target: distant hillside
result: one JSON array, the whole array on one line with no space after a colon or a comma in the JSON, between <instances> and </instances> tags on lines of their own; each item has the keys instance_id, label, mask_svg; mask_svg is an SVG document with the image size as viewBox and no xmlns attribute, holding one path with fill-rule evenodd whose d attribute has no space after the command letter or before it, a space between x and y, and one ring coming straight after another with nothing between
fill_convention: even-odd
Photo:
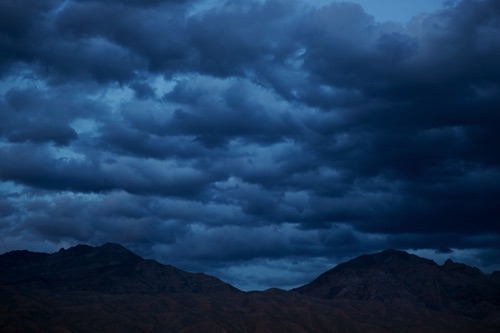
<instances>
[{"instance_id":1,"label":"distant hillside","mask_svg":"<svg viewBox=\"0 0 500 333\"><path fill-rule=\"evenodd\" d=\"M15 251L0 256L0 282L4 285L21 285L60 291L83 290L90 290L115 294L132 292L149 293L163 292L184 293L237 292L237 289L213 277L202 274L187 273L172 266L164 265L152 260L145 260L120 245L108 243L99 247L93 247L85 245L78 245L67 250L62 250L53 254L32 253L27 251Z\"/></svg>"},{"instance_id":2,"label":"distant hillside","mask_svg":"<svg viewBox=\"0 0 500 333\"><path fill-rule=\"evenodd\" d=\"M362 256L337 266L306 285L291 291L273 289L262 292L243 292L213 277L202 274L189 273L151 260L145 260L117 244L107 244L97 247L81 245L51 254L15 251L0 256L0 332L227 332L231 333L270 332L493 332L500 332L500 277L498 273L486 275L474 268L448 261L442 267L431 261L404 252L391 250L376 254Z\"/></svg>"},{"instance_id":3,"label":"distant hillside","mask_svg":"<svg viewBox=\"0 0 500 333\"><path fill-rule=\"evenodd\" d=\"M500 280L496 274L486 275L476 268L471 267L448 260L442 266L438 265L433 261L400 251L388 250L374 255L364 255L342 264L326 272L310 283L294 290L297 292L322 299L344 299L364 301L375 301L387 304L421 307L442 311L447 313L481 319L500 320Z\"/></svg>"}]
</instances>

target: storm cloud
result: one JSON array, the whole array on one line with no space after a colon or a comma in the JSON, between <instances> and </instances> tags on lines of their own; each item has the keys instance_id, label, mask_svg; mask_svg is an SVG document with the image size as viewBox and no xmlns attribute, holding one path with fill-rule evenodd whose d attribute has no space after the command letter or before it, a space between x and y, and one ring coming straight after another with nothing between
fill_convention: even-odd
<instances>
[{"instance_id":1,"label":"storm cloud","mask_svg":"<svg viewBox=\"0 0 500 333\"><path fill-rule=\"evenodd\" d=\"M304 282L346 258L391 247L427 255L439 261L449 257L472 264L488 272L499 268L500 238L500 126L500 2L493 0L466 0L449 2L437 11L416 15L405 23L378 20L357 3L334 2L317 5L300 1L239 1L25 0L0 3L0 251L24 248L48 252L79 243L119 242L141 254L186 269L215 275L242 288L292 287Z\"/></svg>"}]
</instances>

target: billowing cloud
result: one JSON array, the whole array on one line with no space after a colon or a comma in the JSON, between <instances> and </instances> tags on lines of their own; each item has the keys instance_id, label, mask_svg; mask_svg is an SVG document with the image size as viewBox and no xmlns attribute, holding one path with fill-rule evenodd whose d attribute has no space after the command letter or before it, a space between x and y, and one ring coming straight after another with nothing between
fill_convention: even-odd
<instances>
[{"instance_id":1,"label":"billowing cloud","mask_svg":"<svg viewBox=\"0 0 500 333\"><path fill-rule=\"evenodd\" d=\"M302 283L346 258L391 247L408 250L441 260L447 255L489 271L499 268L496 260L500 242L500 155L497 150L500 96L500 6L495 0L464 0L448 4L435 12L417 15L406 23L382 22L355 3L333 2L314 6L302 1L171 1L25 0L0 2L0 221L1 251L23 248L48 251L79 243L120 242L141 254L188 269L214 274L244 288L289 287Z\"/></svg>"}]
</instances>

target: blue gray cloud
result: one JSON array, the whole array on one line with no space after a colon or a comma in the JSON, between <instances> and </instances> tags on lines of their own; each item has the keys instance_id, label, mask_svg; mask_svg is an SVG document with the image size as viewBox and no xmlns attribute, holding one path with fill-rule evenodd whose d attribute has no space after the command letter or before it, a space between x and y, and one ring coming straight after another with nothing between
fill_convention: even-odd
<instances>
[{"instance_id":1,"label":"blue gray cloud","mask_svg":"<svg viewBox=\"0 0 500 333\"><path fill-rule=\"evenodd\" d=\"M494 0L467 0L451 3L436 12L415 16L406 23L380 22L357 3L333 2L317 7L298 1L173 1L25 0L0 2L0 220L1 252L21 248L49 251L79 243L120 242L139 253L193 271L212 273L242 288L291 287L306 281L344 259L390 247L422 253L440 260L446 255L490 271L497 268L500 239L500 155L497 150L500 96L500 5Z\"/></svg>"}]
</instances>

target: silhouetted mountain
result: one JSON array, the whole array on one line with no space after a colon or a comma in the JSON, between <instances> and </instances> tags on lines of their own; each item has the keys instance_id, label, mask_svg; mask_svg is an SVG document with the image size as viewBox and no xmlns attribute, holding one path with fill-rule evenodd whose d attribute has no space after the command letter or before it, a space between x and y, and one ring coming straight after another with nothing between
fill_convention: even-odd
<instances>
[{"instance_id":1,"label":"silhouetted mountain","mask_svg":"<svg viewBox=\"0 0 500 333\"><path fill-rule=\"evenodd\" d=\"M237 291L237 289L213 277L202 274L187 273L172 266L164 265L152 260L145 260L120 245L108 243L99 247L93 247L85 245L78 245L67 250L61 249L58 253L50 254L32 253L25 251L16 251L0 256L0 283L7 285L20 284L62 290L92 290L110 293L139 292L168 292L181 293L200 292L204 293L213 292Z\"/></svg>"},{"instance_id":2,"label":"silhouetted mountain","mask_svg":"<svg viewBox=\"0 0 500 333\"><path fill-rule=\"evenodd\" d=\"M483 319L492 314L500 319L500 280L491 276L486 275L476 268L471 267L448 260L441 266L431 260L422 258L402 251L388 250L374 255L364 255L342 264L326 272L310 283L294 290L297 292L322 299L340 299L377 301L388 304L409 304L471 317Z\"/></svg>"},{"instance_id":3,"label":"silhouetted mountain","mask_svg":"<svg viewBox=\"0 0 500 333\"><path fill-rule=\"evenodd\" d=\"M486 275L476 269L450 261L441 266L431 261L404 252L389 250L378 254L362 256L340 265L325 273L309 284L291 291L272 289L261 292L243 292L213 277L202 274L189 273L151 260L145 260L119 245L107 244L97 247L81 245L51 254L15 251L0 256L0 332L242 332L296 332L498 332L500 327L500 283L499 274Z\"/></svg>"}]
</instances>

